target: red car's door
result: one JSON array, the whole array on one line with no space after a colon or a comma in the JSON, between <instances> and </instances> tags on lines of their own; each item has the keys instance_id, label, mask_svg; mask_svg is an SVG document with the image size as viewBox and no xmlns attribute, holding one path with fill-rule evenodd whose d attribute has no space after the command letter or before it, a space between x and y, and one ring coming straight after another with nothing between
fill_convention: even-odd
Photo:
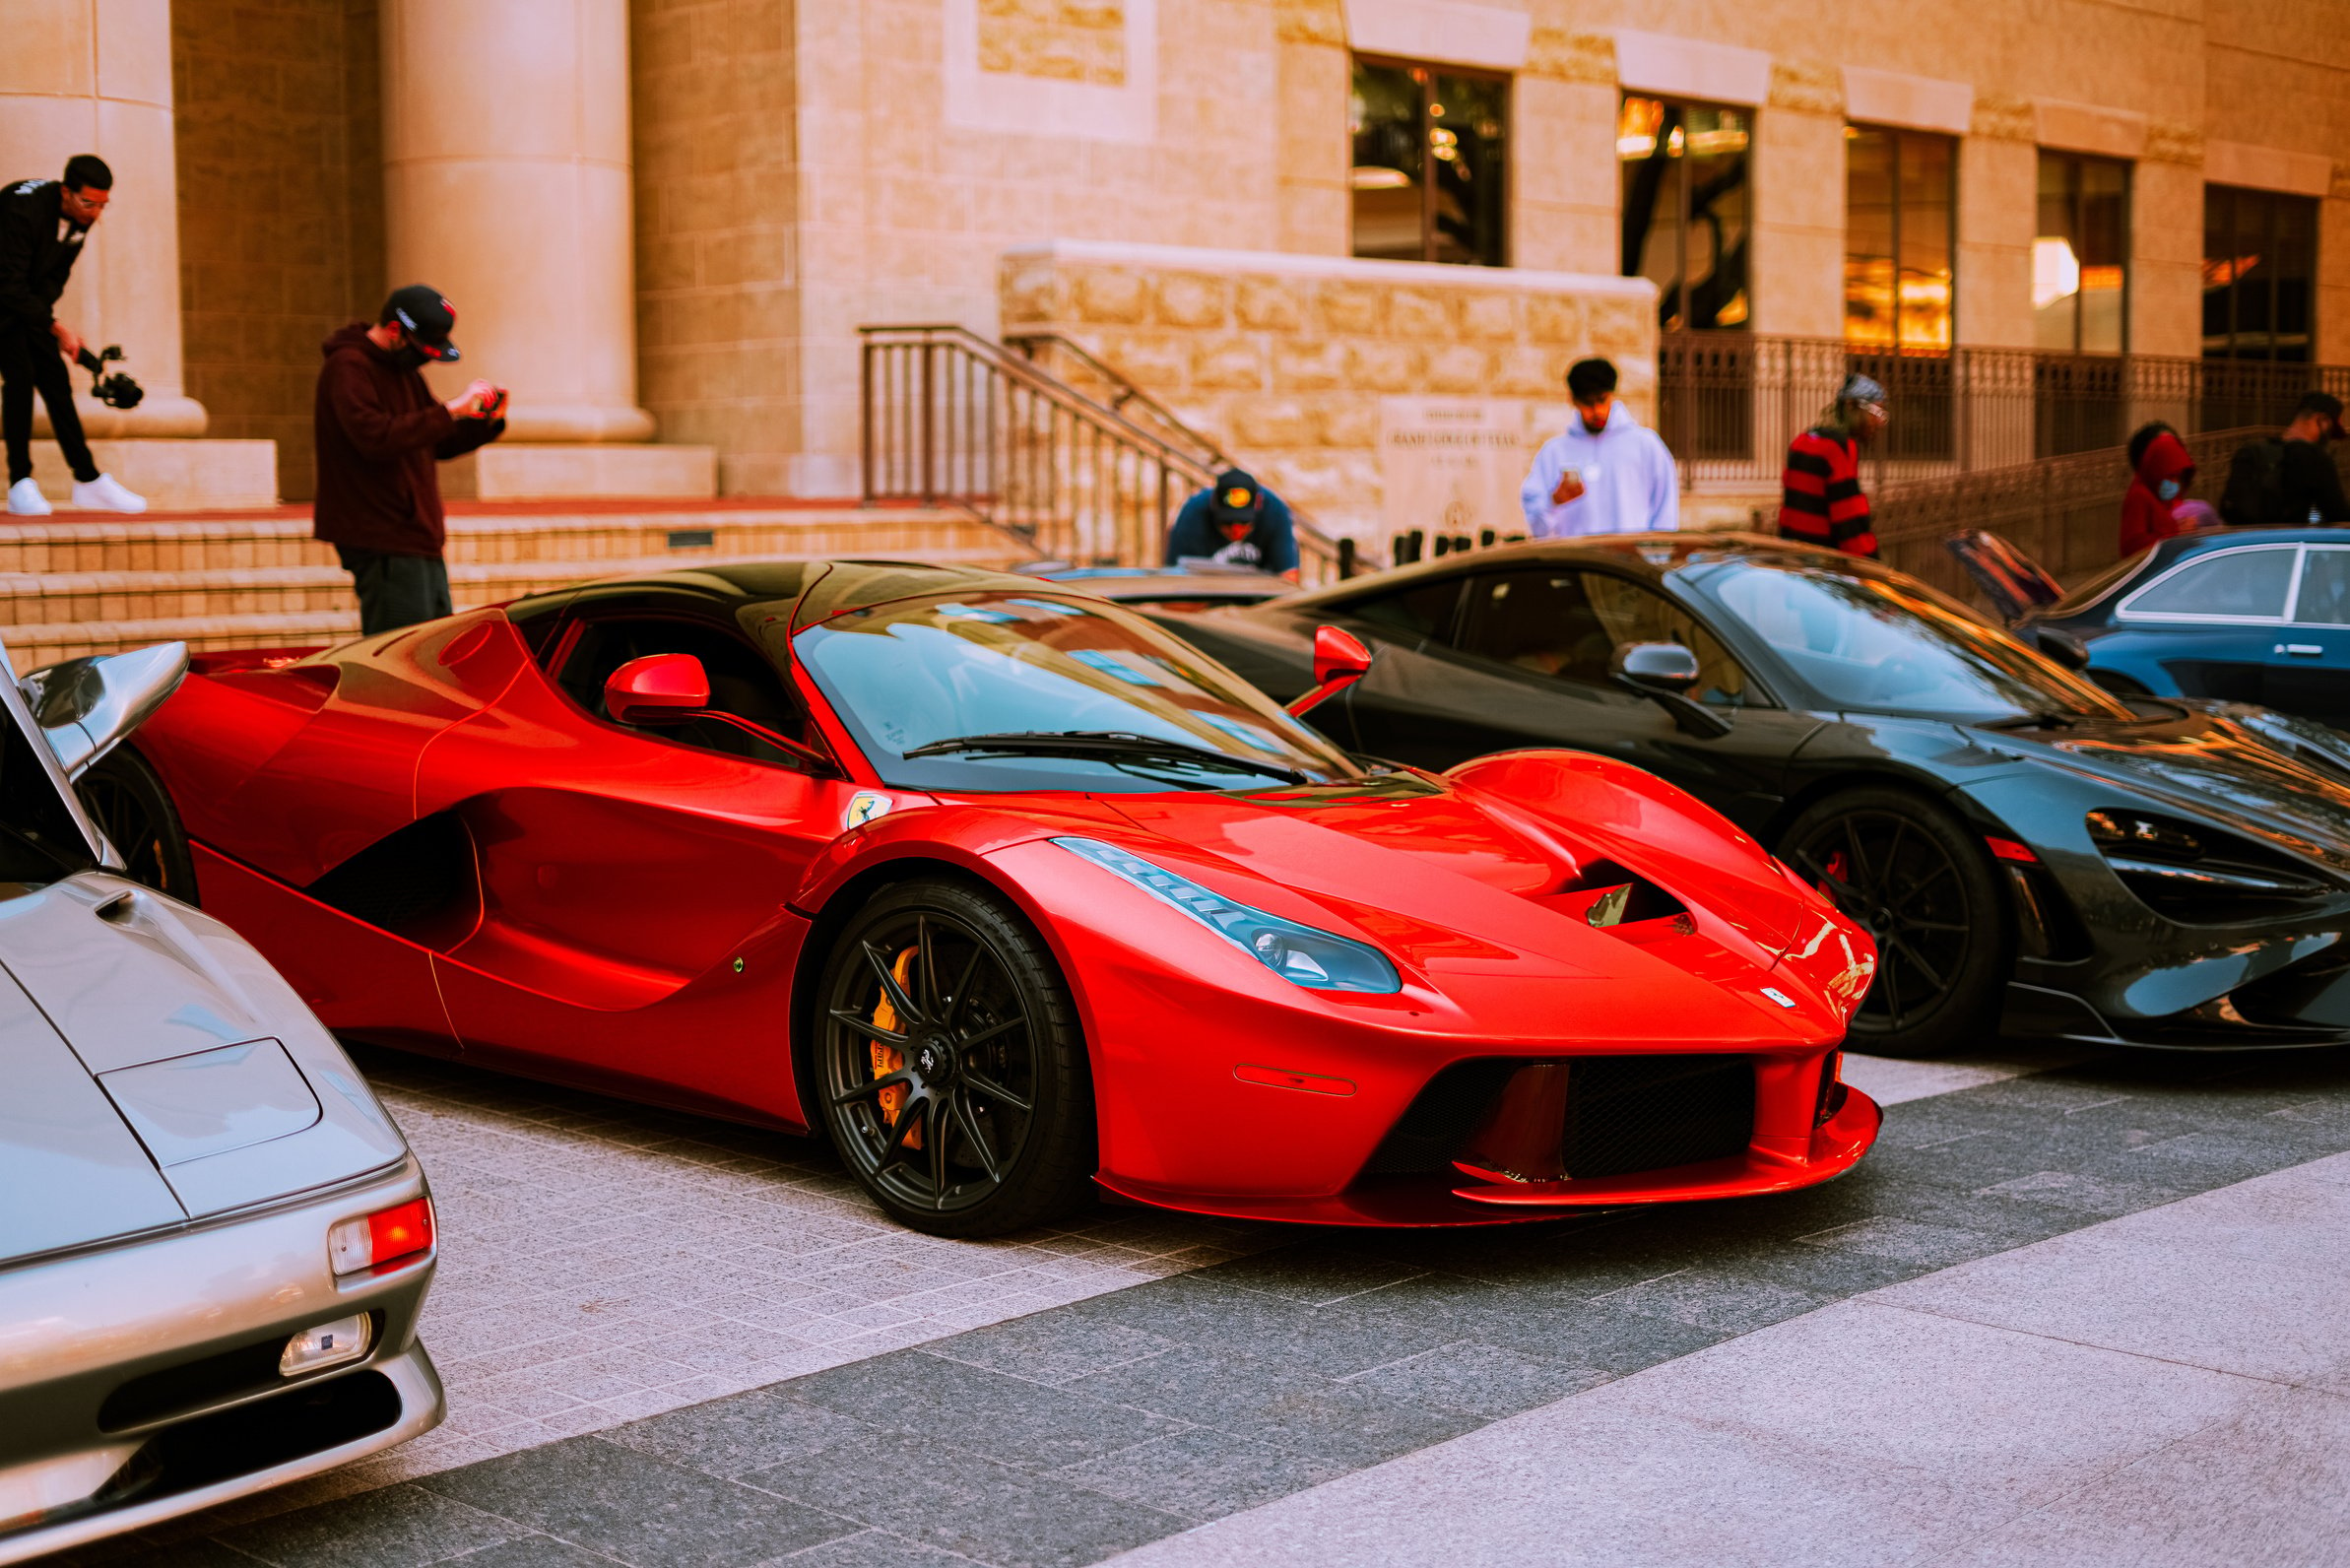
<instances>
[{"instance_id":1,"label":"red car's door","mask_svg":"<svg viewBox=\"0 0 2350 1568\"><path fill-rule=\"evenodd\" d=\"M722 621L642 605L585 613L555 638L547 669L528 667L497 705L446 730L426 749L419 778L420 811L452 813L470 832L480 873L482 903L474 929L446 947L435 966L439 988L467 1055L656 1098L797 1122L788 1052L791 977L805 924L784 907L812 858L840 831L854 787L813 771L790 752L714 719L664 730L622 728L602 716L602 682L623 662L653 653L691 653L711 677L712 706L798 741L810 733L793 695L761 653Z\"/></svg>"}]
</instances>

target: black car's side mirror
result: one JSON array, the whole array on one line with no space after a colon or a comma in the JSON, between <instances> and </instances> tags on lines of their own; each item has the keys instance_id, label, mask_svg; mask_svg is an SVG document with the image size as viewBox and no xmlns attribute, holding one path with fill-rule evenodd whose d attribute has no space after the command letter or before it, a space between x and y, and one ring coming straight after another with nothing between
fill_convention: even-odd
<instances>
[{"instance_id":1,"label":"black car's side mirror","mask_svg":"<svg viewBox=\"0 0 2350 1568\"><path fill-rule=\"evenodd\" d=\"M2091 658L2091 650L2081 638L2063 629L2053 627L2039 627L2034 630L2033 639L2038 651L2068 670L2079 671L2087 667Z\"/></svg>"},{"instance_id":2,"label":"black car's side mirror","mask_svg":"<svg viewBox=\"0 0 2350 1568\"><path fill-rule=\"evenodd\" d=\"M1681 644L1666 642L1626 642L1616 646L1609 663L1609 675L1617 684L1658 703L1671 715L1679 729L1698 738L1715 738L1729 733L1731 727L1728 718L1689 698L1685 693L1699 682L1702 672L1695 653Z\"/></svg>"}]
</instances>

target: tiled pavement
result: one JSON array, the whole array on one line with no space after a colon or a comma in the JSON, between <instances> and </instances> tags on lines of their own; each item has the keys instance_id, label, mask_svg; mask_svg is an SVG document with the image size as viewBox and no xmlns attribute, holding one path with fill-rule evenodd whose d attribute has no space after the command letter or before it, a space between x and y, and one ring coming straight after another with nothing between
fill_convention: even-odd
<instances>
[{"instance_id":1,"label":"tiled pavement","mask_svg":"<svg viewBox=\"0 0 2350 1568\"><path fill-rule=\"evenodd\" d=\"M1102 1210L1068 1229L972 1244L911 1234L881 1216L820 1144L393 1053L354 1051L423 1160L435 1192L442 1257L421 1331L447 1387L450 1417L434 1432L369 1462L230 1508L228 1517L254 1517L604 1428L1232 1258L1271 1241L1272 1229L1130 1209Z\"/></svg>"},{"instance_id":2,"label":"tiled pavement","mask_svg":"<svg viewBox=\"0 0 2350 1568\"><path fill-rule=\"evenodd\" d=\"M2350 1057L2332 1053L2282 1058L2124 1056L1897 1104L1877 1151L1844 1182L1767 1201L1634 1211L1496 1232L1283 1231L1272 1249L373 1491L239 1525L221 1521L146 1559L157 1563L410 1564L1086 1564L1295 1492L1878 1288L2350 1148ZM129 1545L86 1560L139 1561L146 1548ZM664 1354L659 1325L640 1352Z\"/></svg>"}]
</instances>

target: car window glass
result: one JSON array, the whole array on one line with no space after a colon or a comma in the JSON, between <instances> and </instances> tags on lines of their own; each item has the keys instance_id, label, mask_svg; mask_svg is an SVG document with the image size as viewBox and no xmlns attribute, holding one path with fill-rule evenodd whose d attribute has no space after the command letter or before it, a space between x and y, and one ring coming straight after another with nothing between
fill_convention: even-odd
<instances>
[{"instance_id":1,"label":"car window glass","mask_svg":"<svg viewBox=\"0 0 2350 1568\"><path fill-rule=\"evenodd\" d=\"M761 654L721 628L681 619L612 618L588 621L565 656L556 683L587 712L609 721L604 702L604 684L623 663L657 653L685 653L698 659L710 683L712 710L736 715L789 740L807 744L805 718L775 670ZM695 719L685 724L635 728L640 734L764 762L799 765L793 754L732 725L716 719Z\"/></svg>"},{"instance_id":2,"label":"car window glass","mask_svg":"<svg viewBox=\"0 0 2350 1568\"><path fill-rule=\"evenodd\" d=\"M1141 617L1100 601L984 592L889 602L842 614L797 633L793 652L883 781L897 788L983 790L1075 789L1136 793L1181 789L1259 788L1288 772L1319 779L1350 777L1353 767L1324 741L1258 691ZM1055 750L1050 741L1071 736L1113 743L1107 751ZM950 743L989 740L1010 744L926 750Z\"/></svg>"},{"instance_id":3,"label":"car window glass","mask_svg":"<svg viewBox=\"0 0 2350 1568\"><path fill-rule=\"evenodd\" d=\"M2314 549L2305 554L2300 591L2294 617L2301 622L2350 626L2350 551Z\"/></svg>"},{"instance_id":4,"label":"car window glass","mask_svg":"<svg viewBox=\"0 0 2350 1568\"><path fill-rule=\"evenodd\" d=\"M1411 585L1400 590L1333 607L1349 617L1415 637L1447 638L1464 579L1458 576L1448 576Z\"/></svg>"},{"instance_id":5,"label":"car window glass","mask_svg":"<svg viewBox=\"0 0 2350 1568\"><path fill-rule=\"evenodd\" d=\"M0 883L43 883L91 867L90 851L79 827L34 746L47 744L33 741L11 714L0 713Z\"/></svg>"},{"instance_id":6,"label":"car window glass","mask_svg":"<svg viewBox=\"0 0 2350 1568\"><path fill-rule=\"evenodd\" d=\"M2230 551L2188 563L2126 601L2123 613L2134 616L2179 616L2252 618L2275 618L2283 616L2296 554L2290 546Z\"/></svg>"},{"instance_id":7,"label":"car window glass","mask_svg":"<svg viewBox=\"0 0 2350 1568\"><path fill-rule=\"evenodd\" d=\"M1706 578L1703 590L1729 615L1749 627L1761 652L1831 707L1856 711L1993 719L2042 713L2126 718L2128 713L2104 691L1974 618L1965 608L1919 583L1862 567L1838 571L1796 558L1734 558Z\"/></svg>"},{"instance_id":8,"label":"car window glass","mask_svg":"<svg viewBox=\"0 0 2350 1568\"><path fill-rule=\"evenodd\" d=\"M1726 649L1682 608L1646 586L1608 573L1534 568L1472 578L1461 640L1464 651L1541 674L1593 686L1613 686L1608 672L1615 648L1627 642L1675 642L1697 653L1702 675L1691 695L1719 705L1736 706L1746 701L1747 676Z\"/></svg>"}]
</instances>

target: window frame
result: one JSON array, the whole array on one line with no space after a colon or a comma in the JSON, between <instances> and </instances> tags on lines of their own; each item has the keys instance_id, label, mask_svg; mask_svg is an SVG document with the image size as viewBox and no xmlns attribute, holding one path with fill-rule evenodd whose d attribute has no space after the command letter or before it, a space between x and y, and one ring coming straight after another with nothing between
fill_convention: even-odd
<instances>
[{"instance_id":1,"label":"window frame","mask_svg":"<svg viewBox=\"0 0 2350 1568\"><path fill-rule=\"evenodd\" d=\"M1471 590L1480 580L1515 575L1576 575L1604 577L1656 597L1710 637L1724 658L1736 667L1744 681L1737 703L1700 703L1709 709L1732 713L1785 707L1756 668L1755 662L1694 606L1659 582L1598 562L1571 559L1552 563L1496 564L1465 567L1456 579L1459 585L1449 637L1428 642L1462 659L1473 660L1480 668L1519 677L1543 686L1566 686L1585 691L1629 698L1636 703L1652 700L1645 694L1612 682L1590 683L1571 676L1536 671L1469 649L1463 641L1469 627L1474 598Z\"/></svg>"},{"instance_id":2,"label":"window frame","mask_svg":"<svg viewBox=\"0 0 2350 1568\"><path fill-rule=\"evenodd\" d=\"M1515 205L1518 83L1512 72L1349 49L1349 82L1357 64L1412 73L1419 88L1418 140L1423 171L1420 181L1420 253L1411 264L1480 266L1475 262L1446 262L1434 255L1436 183L1428 136L1434 122L1429 112L1437 74L1496 84L1504 90L1502 193L1500 199L1501 228L1498 259L1488 265L1496 270L1514 267ZM1360 257L1353 247L1353 189L1349 184L1349 259L1392 260L1397 258ZM1349 148L1349 170L1353 166Z\"/></svg>"},{"instance_id":3,"label":"window frame","mask_svg":"<svg viewBox=\"0 0 2350 1568\"><path fill-rule=\"evenodd\" d=\"M682 606L628 607L608 602L565 607L542 668L547 683L569 707L599 727L642 741L812 778L847 777L806 699L789 674L778 668L763 648L734 625ZM699 744L663 728L623 725L582 702L562 678L591 627L614 622L684 624L739 645L772 675L787 704L798 713L807 740L795 741L787 736L753 736L785 753L787 760L749 755ZM750 724L762 731L765 727L737 713L718 720ZM713 707L705 712L725 715L725 710Z\"/></svg>"},{"instance_id":4,"label":"window frame","mask_svg":"<svg viewBox=\"0 0 2350 1568\"><path fill-rule=\"evenodd\" d=\"M2063 349L2036 349L2036 353L2109 359L2126 358L2131 352L2130 316L2134 286L2135 161L2043 145L2035 145L2035 230L2038 227L2038 185L2041 166L2050 159L2063 161L2079 170L2095 164L2119 169L2123 173L2120 231L2122 237L2122 286L2119 304L2120 342L2116 350L2091 350L2081 347L2086 313L2082 307L2086 287L2076 289L2073 299L2071 347ZM2086 181L2076 179L2071 194L2072 238L2079 239L2085 229Z\"/></svg>"},{"instance_id":5,"label":"window frame","mask_svg":"<svg viewBox=\"0 0 2350 1568\"><path fill-rule=\"evenodd\" d=\"M2212 237L2209 217L2212 192L2227 192L2230 207L2230 260L2245 253L2245 232L2238 206L2246 197L2254 197L2267 206L2266 239L2275 240L2282 203L2308 203L2310 227L2306 343L2299 359L2287 359L2278 354L2277 308L2274 292L2276 275L2272 272L2267 350L2256 355L2238 348L2241 279L2232 277L2227 285L2227 326L2225 346L2215 350L2202 333L2201 359L2259 363L2316 364L2322 278L2317 269L2322 242L2322 198L2298 193L2206 180L2204 186L2203 260L2210 260ZM2274 255L2274 244L2265 247Z\"/></svg>"},{"instance_id":6,"label":"window frame","mask_svg":"<svg viewBox=\"0 0 2350 1568\"><path fill-rule=\"evenodd\" d=\"M2294 624L2300 593L2304 555L2311 547L2296 543L2249 543L2187 555L2130 593L2115 607L2114 620L2140 624L2173 623L2221 626L2277 626ZM2187 612L2141 611L2134 608L2138 600L2185 573L2230 555L2257 553L2278 553L2291 552L2292 559L2282 614L2275 616L2215 615Z\"/></svg>"},{"instance_id":7,"label":"window frame","mask_svg":"<svg viewBox=\"0 0 2350 1568\"><path fill-rule=\"evenodd\" d=\"M1679 200L1675 221L1678 247L1675 260L1680 326L1666 327L1665 292L1660 288L1658 329L1661 336L1686 332L1752 332L1755 314L1754 278L1749 264L1745 318L1735 323L1699 328L1688 326L1690 210L1686 154L1674 173ZM1733 113L1743 117L1747 142L1742 156L1745 161L1745 237L1751 245L1757 227L1755 151L1760 111L1759 106L1707 98L1631 90L1619 87L1615 98L1618 123L1625 100L1636 98L1686 110L1697 109ZM1623 193L1624 160L1617 156L1615 186L1617 221L1618 275L1629 279L1646 274L1624 270L1622 246L1625 212Z\"/></svg>"},{"instance_id":8,"label":"window frame","mask_svg":"<svg viewBox=\"0 0 2350 1568\"><path fill-rule=\"evenodd\" d=\"M1953 353L1959 341L1960 262L1959 229L1962 138L1947 133L1860 120L1846 121L1845 258L1848 266L1854 253L1851 248L1851 176L1850 144L1854 132L1886 136L1891 152L1888 172L1890 195L1892 289L1892 329L1890 343L1876 344L1853 336L1849 272L1845 297L1843 342L1864 352L1892 355ZM1949 157L1949 177L1944 213L1950 296L1946 315L1948 339L1936 348L1911 347L1902 340L1903 215L1901 155L1903 142L1927 139L1946 145Z\"/></svg>"}]
</instances>

